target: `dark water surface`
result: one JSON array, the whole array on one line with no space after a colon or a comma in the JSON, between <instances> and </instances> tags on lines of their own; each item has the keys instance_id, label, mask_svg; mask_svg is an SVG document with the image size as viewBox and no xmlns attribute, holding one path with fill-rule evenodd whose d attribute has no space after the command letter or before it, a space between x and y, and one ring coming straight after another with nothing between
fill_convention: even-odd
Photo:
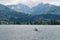
<instances>
[{"instance_id":1,"label":"dark water surface","mask_svg":"<svg viewBox=\"0 0 60 40\"><path fill-rule=\"evenodd\" d=\"M51 26L43 25L45 26L39 25L41 26L37 25L0 25L0 40L60 40L60 26ZM35 28L39 29L37 30L39 31L34 31Z\"/></svg>"}]
</instances>

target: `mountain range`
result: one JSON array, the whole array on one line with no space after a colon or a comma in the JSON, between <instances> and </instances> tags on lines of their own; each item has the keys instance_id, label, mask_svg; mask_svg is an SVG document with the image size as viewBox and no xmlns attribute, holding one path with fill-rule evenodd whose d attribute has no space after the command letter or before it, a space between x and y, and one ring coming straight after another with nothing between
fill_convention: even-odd
<instances>
[{"instance_id":1,"label":"mountain range","mask_svg":"<svg viewBox=\"0 0 60 40\"><path fill-rule=\"evenodd\" d=\"M0 4L0 21L4 21L9 22L9 21L14 22L29 22L42 19L44 20L45 19L53 19L60 20L60 6L57 6L49 4L45 4L41 3L42 4L38 4L37 6L31 8L27 6L22 4L12 5L6 5Z\"/></svg>"},{"instance_id":2,"label":"mountain range","mask_svg":"<svg viewBox=\"0 0 60 40\"><path fill-rule=\"evenodd\" d=\"M60 14L60 6L50 5L52 4L45 4L42 3L38 4L38 5L31 8L23 4L11 5L7 5L7 7L18 12L23 12L29 14L37 15L42 14Z\"/></svg>"},{"instance_id":3,"label":"mountain range","mask_svg":"<svg viewBox=\"0 0 60 40\"><path fill-rule=\"evenodd\" d=\"M22 21L26 19L24 18L26 18L28 14L26 14L21 12L17 12L13 10L8 8L7 6L0 4L0 21Z\"/></svg>"}]
</instances>

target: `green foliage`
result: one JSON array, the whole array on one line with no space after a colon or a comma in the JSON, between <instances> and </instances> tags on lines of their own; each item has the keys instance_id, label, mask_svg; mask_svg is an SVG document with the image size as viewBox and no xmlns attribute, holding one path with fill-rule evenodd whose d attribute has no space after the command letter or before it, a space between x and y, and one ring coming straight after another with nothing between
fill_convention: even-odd
<instances>
[{"instance_id":1,"label":"green foliage","mask_svg":"<svg viewBox=\"0 0 60 40\"><path fill-rule=\"evenodd\" d=\"M33 21L32 24L39 25L60 25L60 20L50 19L46 20L43 20Z\"/></svg>"},{"instance_id":2,"label":"green foliage","mask_svg":"<svg viewBox=\"0 0 60 40\"><path fill-rule=\"evenodd\" d=\"M13 24L24 25L60 25L60 20L50 19L46 20L39 20L28 22L18 22L6 21L0 21L0 24L10 24L8 25Z\"/></svg>"}]
</instances>

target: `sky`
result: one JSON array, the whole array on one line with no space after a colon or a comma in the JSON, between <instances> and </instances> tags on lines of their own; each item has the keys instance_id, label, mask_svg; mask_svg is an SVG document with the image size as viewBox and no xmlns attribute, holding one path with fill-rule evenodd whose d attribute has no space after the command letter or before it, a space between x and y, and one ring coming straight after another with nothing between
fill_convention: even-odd
<instances>
[{"instance_id":1,"label":"sky","mask_svg":"<svg viewBox=\"0 0 60 40\"><path fill-rule=\"evenodd\" d=\"M47 3L59 6L60 4L60 0L0 0L0 4L9 5L16 4L20 4L18 3L24 4L31 7L35 6L41 3Z\"/></svg>"}]
</instances>

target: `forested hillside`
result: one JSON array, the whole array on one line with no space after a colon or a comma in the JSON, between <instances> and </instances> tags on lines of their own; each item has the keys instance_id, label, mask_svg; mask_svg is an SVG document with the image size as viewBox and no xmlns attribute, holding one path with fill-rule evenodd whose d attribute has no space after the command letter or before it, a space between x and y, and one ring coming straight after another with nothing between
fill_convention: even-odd
<instances>
[{"instance_id":1,"label":"forested hillside","mask_svg":"<svg viewBox=\"0 0 60 40\"><path fill-rule=\"evenodd\" d=\"M50 5L50 4L40 4L36 6L35 7L29 8L27 6L20 4L18 5L20 9L18 10L16 7L17 5L15 6L15 5L12 6L11 4L10 6L5 6L6 5L0 4L0 24L28 24L29 25L30 24L30 25L60 25L60 6L54 6L54 5ZM16 8L16 9L11 9L11 7L13 7ZM17 9L17 10L16 10Z\"/></svg>"}]
</instances>

